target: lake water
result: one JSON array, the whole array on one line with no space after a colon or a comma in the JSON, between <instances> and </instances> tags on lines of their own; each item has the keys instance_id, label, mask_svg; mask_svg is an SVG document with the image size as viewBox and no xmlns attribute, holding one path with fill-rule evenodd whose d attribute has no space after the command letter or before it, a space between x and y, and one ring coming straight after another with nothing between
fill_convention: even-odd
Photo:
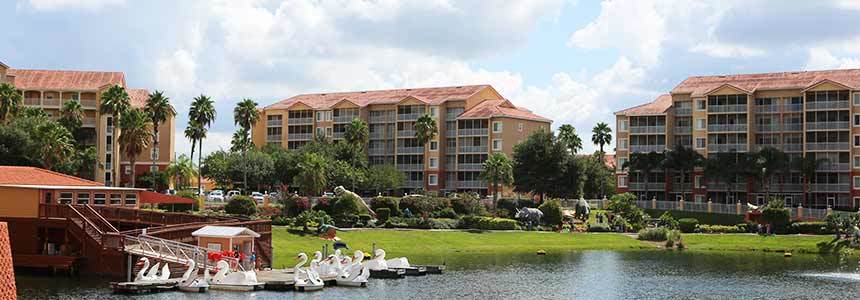
<instances>
[{"instance_id":1,"label":"lake water","mask_svg":"<svg viewBox=\"0 0 860 300\"><path fill-rule=\"evenodd\" d=\"M193 294L174 292L132 296L112 295L106 280L94 278L77 279L73 278L24 275L17 276L19 299L227 299L520 299L855 299L860 297L860 262L855 258L843 258L832 256L798 255L792 258L784 258L780 255L756 253L732 253L728 254L656 251L584 251L556 255L486 256L471 260L457 259L446 274L391 280L371 279L367 288L328 287L321 291L312 293L258 291L251 293L212 291L205 294Z\"/></svg>"}]
</instances>

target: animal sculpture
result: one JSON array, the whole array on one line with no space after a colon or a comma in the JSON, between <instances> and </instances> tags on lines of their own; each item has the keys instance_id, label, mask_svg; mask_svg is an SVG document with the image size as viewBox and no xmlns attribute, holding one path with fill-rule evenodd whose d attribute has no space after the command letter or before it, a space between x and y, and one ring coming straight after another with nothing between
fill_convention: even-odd
<instances>
[{"instance_id":1,"label":"animal sculpture","mask_svg":"<svg viewBox=\"0 0 860 300\"><path fill-rule=\"evenodd\" d=\"M346 189L342 186L337 186L334 190L335 195L338 197L343 197L345 196L350 197L354 199L358 199L360 203L373 217L377 217L375 213L365 201L361 200L362 198L358 195L357 194Z\"/></svg>"},{"instance_id":2,"label":"animal sculpture","mask_svg":"<svg viewBox=\"0 0 860 300\"><path fill-rule=\"evenodd\" d=\"M539 224L541 219L543 216L543 212L538 209L534 208L521 208L523 209L518 208L514 218L529 223L530 227L533 224Z\"/></svg>"},{"instance_id":3,"label":"animal sculpture","mask_svg":"<svg viewBox=\"0 0 860 300\"><path fill-rule=\"evenodd\" d=\"M588 203L585 199L581 198L577 201L577 203L575 207L575 211L576 217L580 219L584 222L587 221L588 217L590 213L590 207Z\"/></svg>"}]
</instances>

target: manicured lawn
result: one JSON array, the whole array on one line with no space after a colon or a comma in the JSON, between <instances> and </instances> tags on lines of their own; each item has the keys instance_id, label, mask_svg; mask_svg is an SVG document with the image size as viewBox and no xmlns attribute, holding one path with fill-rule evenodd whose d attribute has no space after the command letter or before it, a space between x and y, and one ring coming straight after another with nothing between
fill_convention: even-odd
<instances>
[{"instance_id":1,"label":"manicured lawn","mask_svg":"<svg viewBox=\"0 0 860 300\"><path fill-rule=\"evenodd\" d=\"M743 251L787 252L798 253L825 253L832 252L833 247L819 247L819 243L832 246L833 235L812 236L796 235L761 236L753 234L684 234L683 239L689 250Z\"/></svg>"}]
</instances>

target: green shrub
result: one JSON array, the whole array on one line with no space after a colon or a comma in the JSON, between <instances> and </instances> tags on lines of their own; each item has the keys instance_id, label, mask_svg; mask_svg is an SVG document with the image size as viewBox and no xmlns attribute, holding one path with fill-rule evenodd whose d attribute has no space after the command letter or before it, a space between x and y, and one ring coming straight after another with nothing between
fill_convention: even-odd
<instances>
[{"instance_id":1,"label":"green shrub","mask_svg":"<svg viewBox=\"0 0 860 300\"><path fill-rule=\"evenodd\" d=\"M271 219L272 221L272 225L283 226L287 226L292 225L294 220L293 219L282 216L272 216Z\"/></svg>"},{"instance_id":2,"label":"green shrub","mask_svg":"<svg viewBox=\"0 0 860 300\"><path fill-rule=\"evenodd\" d=\"M469 193L463 193L458 195L458 197L450 199L451 206L456 213L462 215L487 215L486 207L482 204L480 200Z\"/></svg>"},{"instance_id":3,"label":"green shrub","mask_svg":"<svg viewBox=\"0 0 860 300\"><path fill-rule=\"evenodd\" d=\"M448 207L443 209L435 211L431 214L431 217L436 218L442 218L455 219L459 216L458 215L454 210L453 208Z\"/></svg>"},{"instance_id":4,"label":"green shrub","mask_svg":"<svg viewBox=\"0 0 860 300\"><path fill-rule=\"evenodd\" d=\"M588 233L589 232L611 232L612 228L607 224L589 224L587 228Z\"/></svg>"},{"instance_id":5,"label":"green shrub","mask_svg":"<svg viewBox=\"0 0 860 300\"><path fill-rule=\"evenodd\" d=\"M744 223L740 223L736 225L735 225L741 233L746 233L750 232L750 224Z\"/></svg>"},{"instance_id":6,"label":"green shrub","mask_svg":"<svg viewBox=\"0 0 860 300\"><path fill-rule=\"evenodd\" d=\"M321 224L325 224L330 225L334 223L332 218L327 214L323 211L319 210L308 210L303 212L296 217L294 221L294 225L298 226L302 226L306 231L310 228L314 228L316 230Z\"/></svg>"},{"instance_id":7,"label":"green shrub","mask_svg":"<svg viewBox=\"0 0 860 300\"><path fill-rule=\"evenodd\" d=\"M356 201L362 201L361 199L357 199L351 195L344 195L340 197L336 197L332 209L332 215L337 216L352 215L356 215L361 213L360 204Z\"/></svg>"},{"instance_id":8,"label":"green shrub","mask_svg":"<svg viewBox=\"0 0 860 300\"><path fill-rule=\"evenodd\" d=\"M789 209L772 207L768 207L762 210L761 219L764 223L771 224L772 229L772 233L785 233L790 220L790 214Z\"/></svg>"},{"instance_id":9,"label":"green shrub","mask_svg":"<svg viewBox=\"0 0 860 300\"><path fill-rule=\"evenodd\" d=\"M554 199L546 201L537 208L543 212L542 223L549 225L556 225L561 223L563 218L561 205L559 200Z\"/></svg>"},{"instance_id":10,"label":"green shrub","mask_svg":"<svg viewBox=\"0 0 860 300\"><path fill-rule=\"evenodd\" d=\"M391 215L391 211L389 208L385 207L381 207L377 209L375 209L376 215L377 213L377 218L379 222L384 223L388 221L390 219Z\"/></svg>"},{"instance_id":11,"label":"green shrub","mask_svg":"<svg viewBox=\"0 0 860 300\"><path fill-rule=\"evenodd\" d=\"M672 230L668 232L666 242L665 244L666 248L671 248L676 247L679 249L683 249L684 245L682 239L682 235L680 231L678 230Z\"/></svg>"},{"instance_id":12,"label":"green shrub","mask_svg":"<svg viewBox=\"0 0 860 300\"><path fill-rule=\"evenodd\" d=\"M607 208L614 213L623 217L628 223L628 227L634 230L638 230L644 227L645 221L648 217L643 210L636 205L636 196L629 193L625 193L623 194L617 194L612 197Z\"/></svg>"},{"instance_id":13,"label":"green shrub","mask_svg":"<svg viewBox=\"0 0 860 300\"><path fill-rule=\"evenodd\" d=\"M378 210L384 208L388 208L389 212L392 217L400 216L400 199L395 197L386 197L380 196L372 199L370 204L371 208L379 214Z\"/></svg>"},{"instance_id":14,"label":"green shrub","mask_svg":"<svg viewBox=\"0 0 860 300\"><path fill-rule=\"evenodd\" d=\"M791 224L789 228L789 233L800 234L833 234L834 232L828 228L827 223L822 221L818 221L816 222L796 222Z\"/></svg>"},{"instance_id":15,"label":"green shrub","mask_svg":"<svg viewBox=\"0 0 860 300\"><path fill-rule=\"evenodd\" d=\"M457 228L466 229L496 230L515 230L519 229L518 221L510 219L475 216L465 216L461 218Z\"/></svg>"},{"instance_id":16,"label":"green shrub","mask_svg":"<svg viewBox=\"0 0 860 300\"><path fill-rule=\"evenodd\" d=\"M694 218L698 220L700 224L719 225L725 225L729 226L744 222L744 216L742 215L700 212L682 211L671 211L652 209L644 209L645 213L652 216L660 216L668 212L675 220L683 218Z\"/></svg>"},{"instance_id":17,"label":"green shrub","mask_svg":"<svg viewBox=\"0 0 860 300\"><path fill-rule=\"evenodd\" d=\"M453 229L457 228L459 221L460 220L448 218L432 218L428 220L430 220L432 229Z\"/></svg>"},{"instance_id":18,"label":"green shrub","mask_svg":"<svg viewBox=\"0 0 860 300\"><path fill-rule=\"evenodd\" d=\"M677 229L678 227L678 221L667 211L662 214L659 219L659 225L670 229Z\"/></svg>"},{"instance_id":19,"label":"green shrub","mask_svg":"<svg viewBox=\"0 0 860 300\"><path fill-rule=\"evenodd\" d=\"M233 197L224 207L225 212L233 215L250 216L256 214L256 202L251 198L247 196L239 195Z\"/></svg>"},{"instance_id":20,"label":"green shrub","mask_svg":"<svg viewBox=\"0 0 860 300\"><path fill-rule=\"evenodd\" d=\"M284 204L286 208L286 214L289 216L296 216L307 210L311 208L309 199L306 197L302 197L291 195L285 195L281 197L288 197L284 200Z\"/></svg>"},{"instance_id":21,"label":"green shrub","mask_svg":"<svg viewBox=\"0 0 860 300\"><path fill-rule=\"evenodd\" d=\"M421 216L428 215L437 209L441 209L446 207L450 207L450 201L446 198L436 198L420 195L413 195L404 197L400 201L400 208L403 210L408 209L416 216Z\"/></svg>"},{"instance_id":22,"label":"green shrub","mask_svg":"<svg viewBox=\"0 0 860 300\"><path fill-rule=\"evenodd\" d=\"M613 218L612 222L612 226L613 228L622 232L625 232L633 229L630 223L622 216L617 215Z\"/></svg>"},{"instance_id":23,"label":"green shrub","mask_svg":"<svg viewBox=\"0 0 860 300\"><path fill-rule=\"evenodd\" d=\"M326 197L319 197L321 198L317 198L316 202L313 206L312 208L313 210L322 211L326 212L329 215L333 215L333 210L335 199L330 198Z\"/></svg>"},{"instance_id":24,"label":"green shrub","mask_svg":"<svg viewBox=\"0 0 860 300\"><path fill-rule=\"evenodd\" d=\"M698 226L698 220L694 218L682 218L678 220L678 222L680 231L684 233L691 233L695 232Z\"/></svg>"},{"instance_id":25,"label":"green shrub","mask_svg":"<svg viewBox=\"0 0 860 300\"><path fill-rule=\"evenodd\" d=\"M740 228L736 225L731 226L721 225L714 225L700 224L698 226L699 232L704 233L717 233L721 234L728 233L742 233L746 232L746 227Z\"/></svg>"},{"instance_id":26,"label":"green shrub","mask_svg":"<svg viewBox=\"0 0 860 300\"><path fill-rule=\"evenodd\" d=\"M663 241L667 240L667 237L670 230L663 227L653 228L643 229L638 232L637 240L653 241Z\"/></svg>"},{"instance_id":27,"label":"green shrub","mask_svg":"<svg viewBox=\"0 0 860 300\"><path fill-rule=\"evenodd\" d=\"M372 219L371 215L367 214L359 214L358 217L360 223L366 224Z\"/></svg>"}]
</instances>

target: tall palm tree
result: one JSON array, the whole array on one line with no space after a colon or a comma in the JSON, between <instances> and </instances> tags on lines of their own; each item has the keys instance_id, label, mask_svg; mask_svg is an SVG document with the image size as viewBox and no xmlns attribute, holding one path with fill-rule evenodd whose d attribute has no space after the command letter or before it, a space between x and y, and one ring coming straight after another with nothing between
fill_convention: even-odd
<instances>
[{"instance_id":1,"label":"tall palm tree","mask_svg":"<svg viewBox=\"0 0 860 300\"><path fill-rule=\"evenodd\" d=\"M246 98L237 104L237 105L234 109L234 124L240 126L240 129L234 135L234 141L238 140L241 145L241 150L243 157L251 147L250 135L251 129L260 118L259 110L257 108L257 103L250 99ZM243 185L247 190L247 170L243 172Z\"/></svg>"},{"instance_id":2,"label":"tall palm tree","mask_svg":"<svg viewBox=\"0 0 860 300\"><path fill-rule=\"evenodd\" d=\"M484 180L491 182L493 187L493 207L495 207L498 199L499 184L509 185L513 184L513 163L506 155L497 152L492 154L485 160L479 177Z\"/></svg>"},{"instance_id":3,"label":"tall palm tree","mask_svg":"<svg viewBox=\"0 0 860 300\"><path fill-rule=\"evenodd\" d=\"M189 124L185 131L186 137L192 138L191 160L193 163L194 146L197 145L199 154L197 167L201 168L203 145L203 140L206 136L208 128L215 119L216 113L214 106L214 101L207 96L201 94L200 96L194 98L189 111ZM197 173L198 179L198 193L202 188L202 175L199 169Z\"/></svg>"},{"instance_id":4,"label":"tall palm tree","mask_svg":"<svg viewBox=\"0 0 860 300\"><path fill-rule=\"evenodd\" d=\"M347 143L348 143L357 149L361 149L368 142L369 136L369 131L367 123L360 119L356 118L346 125L344 136Z\"/></svg>"},{"instance_id":5,"label":"tall palm tree","mask_svg":"<svg viewBox=\"0 0 860 300\"><path fill-rule=\"evenodd\" d=\"M183 154L179 156L176 160L170 163L166 169L165 172L169 178L173 179L174 182L178 189L182 189L188 187L191 178L197 175L197 173L193 165L193 161L187 156Z\"/></svg>"},{"instance_id":6,"label":"tall palm tree","mask_svg":"<svg viewBox=\"0 0 860 300\"><path fill-rule=\"evenodd\" d=\"M580 138L576 133L575 128L569 124L565 124L559 127L558 141L561 142L570 153L575 154L582 149L582 142Z\"/></svg>"},{"instance_id":7,"label":"tall palm tree","mask_svg":"<svg viewBox=\"0 0 860 300\"><path fill-rule=\"evenodd\" d=\"M612 143L612 130L607 124L603 122L599 122L592 130L593 135L591 139L593 143L599 146L599 160L603 165L604 163L605 154L604 149L604 145ZM602 183L600 186L601 191L601 195L605 195L604 190L604 186Z\"/></svg>"},{"instance_id":8,"label":"tall palm tree","mask_svg":"<svg viewBox=\"0 0 860 300\"><path fill-rule=\"evenodd\" d=\"M752 157L750 158L751 164L747 165L752 168L754 168L751 173L760 181L766 194L766 199L769 199L770 187L773 176L779 175L788 170L789 166L786 154L780 150L770 147L765 147L756 153L751 153Z\"/></svg>"},{"instance_id":9,"label":"tall palm tree","mask_svg":"<svg viewBox=\"0 0 860 300\"><path fill-rule=\"evenodd\" d=\"M37 140L38 148L38 154L43 165L47 169L54 169L59 166L65 164L74 154L74 141L70 132L65 128L56 123L50 122L39 127L36 133L35 139Z\"/></svg>"},{"instance_id":10,"label":"tall palm tree","mask_svg":"<svg viewBox=\"0 0 860 300\"><path fill-rule=\"evenodd\" d=\"M166 122L168 118L173 117L176 113L172 105L171 105L168 97L164 96L162 91L157 90L150 94L147 100L144 108L149 117L153 127L153 149L158 149L159 143L159 124ZM153 175L153 187L155 187L157 178L156 157L151 154Z\"/></svg>"},{"instance_id":11,"label":"tall palm tree","mask_svg":"<svg viewBox=\"0 0 860 300\"><path fill-rule=\"evenodd\" d=\"M119 143L123 153L129 159L131 167L131 179L130 177L131 186L134 187L136 178L135 164L138 156L151 144L152 136L150 130L151 123L148 115L140 109L133 108L126 111L120 121L121 133L119 139Z\"/></svg>"},{"instance_id":12,"label":"tall palm tree","mask_svg":"<svg viewBox=\"0 0 860 300\"><path fill-rule=\"evenodd\" d=\"M77 137L77 133L82 125L84 116L84 111L81 104L79 100L73 100L63 103L60 112L60 117L58 121L60 124L70 131L73 135Z\"/></svg>"},{"instance_id":13,"label":"tall palm tree","mask_svg":"<svg viewBox=\"0 0 860 300\"><path fill-rule=\"evenodd\" d=\"M665 153L666 158L664 163L667 169L677 171L682 179L682 185L683 187L683 182L689 180L690 186L691 186L690 191L692 194L692 186L693 180L692 175L696 167L702 166L704 159L704 157L693 149L677 144L675 148ZM686 195L685 191L682 189L682 195Z\"/></svg>"},{"instance_id":14,"label":"tall palm tree","mask_svg":"<svg viewBox=\"0 0 860 300\"><path fill-rule=\"evenodd\" d=\"M8 115L15 113L22 104L23 100L22 94L12 85L8 83L2 83L0 86L0 123L4 123Z\"/></svg>"},{"instance_id":15,"label":"tall palm tree","mask_svg":"<svg viewBox=\"0 0 860 300\"><path fill-rule=\"evenodd\" d=\"M308 196L313 196L320 195L327 185L326 173L325 175L326 163L325 158L321 155L317 153L311 153L309 152L304 154L298 165L299 172L294 179L295 184L299 185L300 189Z\"/></svg>"},{"instance_id":16,"label":"tall palm tree","mask_svg":"<svg viewBox=\"0 0 860 300\"><path fill-rule=\"evenodd\" d=\"M817 159L811 155L806 155L795 159L791 162L792 168L799 171L801 175L802 179L804 183L803 191L804 197L804 204L808 204L808 198L809 186L813 177L814 177L818 168L823 165L830 163L829 159Z\"/></svg>"},{"instance_id":17,"label":"tall palm tree","mask_svg":"<svg viewBox=\"0 0 860 300\"><path fill-rule=\"evenodd\" d=\"M120 121L124 112L130 108L130 98L124 87L117 85L113 85L104 92L101 96L101 102L99 108L100 115L113 115L112 123L113 127L112 132L112 137L117 138L117 131ZM112 161L108 163L113 163L113 161L118 161L115 157Z\"/></svg>"},{"instance_id":18,"label":"tall palm tree","mask_svg":"<svg viewBox=\"0 0 860 300\"><path fill-rule=\"evenodd\" d=\"M424 146L427 143L432 140L437 136L438 132L438 127L435 120L428 114L424 114L417 119L413 126L415 133L415 137L420 145Z\"/></svg>"},{"instance_id":19,"label":"tall palm tree","mask_svg":"<svg viewBox=\"0 0 860 300\"><path fill-rule=\"evenodd\" d=\"M644 175L645 179L645 190L646 198L649 193L650 174L655 170L663 166L663 154L652 151L649 153L634 153L630 155L630 159L621 167L624 169L629 169L630 172L637 172Z\"/></svg>"}]
</instances>

